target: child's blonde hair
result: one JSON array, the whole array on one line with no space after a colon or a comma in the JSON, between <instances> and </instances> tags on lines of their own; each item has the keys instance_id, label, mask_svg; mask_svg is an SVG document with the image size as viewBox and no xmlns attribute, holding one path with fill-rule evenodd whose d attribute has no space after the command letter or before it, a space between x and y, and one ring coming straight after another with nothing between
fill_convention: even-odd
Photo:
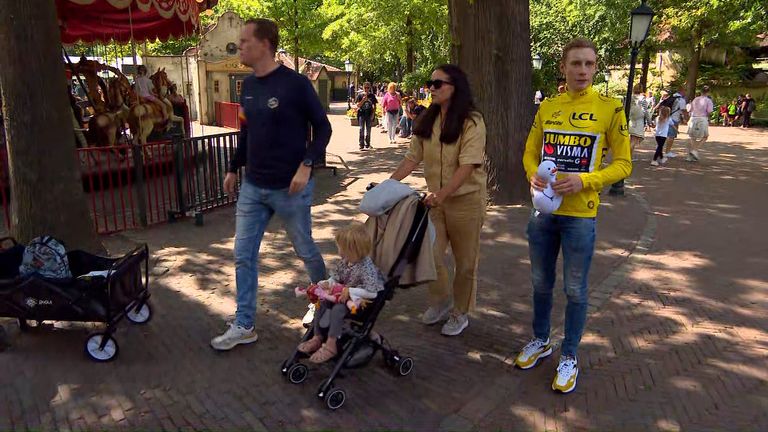
<instances>
[{"instance_id":1,"label":"child's blonde hair","mask_svg":"<svg viewBox=\"0 0 768 432\"><path fill-rule=\"evenodd\" d=\"M392 92L396 90L397 86L398 85L394 82L390 82L387 87L387 90L390 92Z\"/></svg>"},{"instance_id":2,"label":"child's blonde hair","mask_svg":"<svg viewBox=\"0 0 768 432\"><path fill-rule=\"evenodd\" d=\"M348 225L338 230L335 235L335 240L337 244L340 254L344 255L348 260L355 262L359 261L370 255L372 250L372 240L364 224L357 222L353 222Z\"/></svg>"},{"instance_id":3,"label":"child's blonde hair","mask_svg":"<svg viewBox=\"0 0 768 432\"><path fill-rule=\"evenodd\" d=\"M671 111L669 107L665 106L661 106L659 109L659 117L660 121L665 121L670 117Z\"/></svg>"}]
</instances>

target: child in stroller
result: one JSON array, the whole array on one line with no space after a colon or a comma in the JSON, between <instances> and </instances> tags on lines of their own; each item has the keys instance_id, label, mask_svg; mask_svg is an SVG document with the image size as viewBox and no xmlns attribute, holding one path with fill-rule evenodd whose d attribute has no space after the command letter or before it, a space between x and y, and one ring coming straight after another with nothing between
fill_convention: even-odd
<instances>
[{"instance_id":1,"label":"child in stroller","mask_svg":"<svg viewBox=\"0 0 768 432\"><path fill-rule=\"evenodd\" d=\"M384 277L371 259L372 242L363 224L355 222L339 230L335 236L338 251L341 258L335 265L330 278L316 284L328 292L340 283L343 287L340 293L318 299L319 305L313 324L314 336L298 345L297 351L310 356L309 361L313 363L323 363L335 357L338 353L337 342L342 333L345 318L350 311L357 312L361 303L376 298L378 292L384 289ZM308 290L297 289L297 294L307 293ZM328 337L323 344L324 335Z\"/></svg>"},{"instance_id":2,"label":"child in stroller","mask_svg":"<svg viewBox=\"0 0 768 432\"><path fill-rule=\"evenodd\" d=\"M335 385L342 371L362 367L368 364L377 353L381 353L385 366L397 376L408 376L414 368L414 360L410 357L400 355L381 334L372 330L386 303L394 298L396 288L406 288L423 284L436 279L433 253L433 237L428 217L429 210L424 203L424 195L407 188L403 195L392 199L392 194L386 193L373 200L383 205L360 206L362 211L372 217L364 224L372 246L370 258L380 269L389 269L384 276L383 290L377 285L377 296L361 310L349 314L346 307L336 309L344 312L345 318L336 318L344 323L336 343L337 354L325 362L333 369L319 385L316 394L332 410L340 408L346 400L346 392ZM309 327L303 337L302 342L281 365L281 372L290 383L299 384L305 381L309 375L309 367L302 362L310 349L303 343L315 339L315 327ZM332 289L325 289L334 300ZM321 320L325 312L317 314Z\"/></svg>"}]
</instances>

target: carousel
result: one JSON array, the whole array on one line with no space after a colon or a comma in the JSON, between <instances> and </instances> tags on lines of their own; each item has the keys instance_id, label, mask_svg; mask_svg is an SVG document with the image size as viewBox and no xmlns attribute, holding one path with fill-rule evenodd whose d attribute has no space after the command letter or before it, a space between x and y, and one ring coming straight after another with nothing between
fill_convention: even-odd
<instances>
[{"instance_id":1,"label":"carousel","mask_svg":"<svg viewBox=\"0 0 768 432\"><path fill-rule=\"evenodd\" d=\"M189 135L189 111L183 99L169 93L174 86L162 69L135 75L133 84L120 69L81 57L73 61L63 49L68 76L74 79L85 91L89 114L86 122L75 113L75 126L79 147L110 147L129 144L144 145L153 141L170 140L173 134ZM214 6L216 0L55 0L58 14L62 44L69 45L77 43L108 44L132 44L135 59L135 43L191 36L198 32L200 12ZM102 75L106 72L109 77L105 79Z\"/></svg>"}]
</instances>

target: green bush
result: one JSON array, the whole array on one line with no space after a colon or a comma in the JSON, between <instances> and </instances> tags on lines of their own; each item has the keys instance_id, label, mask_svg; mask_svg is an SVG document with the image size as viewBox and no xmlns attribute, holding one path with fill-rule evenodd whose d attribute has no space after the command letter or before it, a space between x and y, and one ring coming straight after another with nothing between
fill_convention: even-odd
<instances>
[{"instance_id":1,"label":"green bush","mask_svg":"<svg viewBox=\"0 0 768 432\"><path fill-rule=\"evenodd\" d=\"M427 80L430 79L433 68L421 68L415 71L404 75L402 84L404 92L411 93L417 91L420 87L424 85Z\"/></svg>"}]
</instances>

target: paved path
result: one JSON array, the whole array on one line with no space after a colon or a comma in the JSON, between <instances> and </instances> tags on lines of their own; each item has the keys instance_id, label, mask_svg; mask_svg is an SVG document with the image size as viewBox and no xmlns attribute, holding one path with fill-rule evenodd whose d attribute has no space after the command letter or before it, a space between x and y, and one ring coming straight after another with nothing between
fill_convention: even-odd
<instances>
[{"instance_id":1,"label":"paved path","mask_svg":"<svg viewBox=\"0 0 768 432\"><path fill-rule=\"evenodd\" d=\"M580 384L570 396L555 395L548 389L556 363L550 359L534 370L523 372L510 367L510 357L528 339L531 301L527 245L523 235L528 210L523 207L492 207L484 230L477 313L461 338L443 338L438 327L425 327L417 321L427 299L424 287L399 292L383 313L376 327L403 353L417 359L412 376L398 379L385 370L377 357L367 368L350 372L337 383L347 391L348 400L343 409L332 414L313 396L323 372L317 369L303 386L288 385L277 369L301 334L299 319L305 308L289 290L303 279L303 270L276 221L263 243L258 318L259 343L222 354L213 353L207 342L234 312L234 276L232 260L234 221L232 208L208 213L202 229L187 221L107 238L108 245L115 251L140 241L149 241L154 255L153 305L157 313L146 327L125 326L117 335L121 356L111 364L95 364L83 358L82 343L91 326L58 323L22 336L9 324L12 346L0 355L0 429L83 430L149 429L218 430L359 430L363 429L442 430L568 430L713 429L766 430L768 329L765 319L768 253L762 226L768 211L766 200L768 133L713 128L713 142L702 152L703 162L694 165L675 158L666 168L654 169L639 161L626 199L605 198L598 223L598 245L591 275L591 313L582 347ZM342 116L331 116L335 133L329 151L341 156L351 167L335 177L320 172L314 213L315 236L326 255L333 256L332 230L352 219L363 220L355 208L367 183L385 179L405 152L405 145L388 145L376 128L372 151L358 152L356 132ZM558 295L554 324L562 328L563 295ZM650 138L638 155L647 160L651 154ZM411 184L423 188L423 181L414 177Z\"/></svg>"}]
</instances>

